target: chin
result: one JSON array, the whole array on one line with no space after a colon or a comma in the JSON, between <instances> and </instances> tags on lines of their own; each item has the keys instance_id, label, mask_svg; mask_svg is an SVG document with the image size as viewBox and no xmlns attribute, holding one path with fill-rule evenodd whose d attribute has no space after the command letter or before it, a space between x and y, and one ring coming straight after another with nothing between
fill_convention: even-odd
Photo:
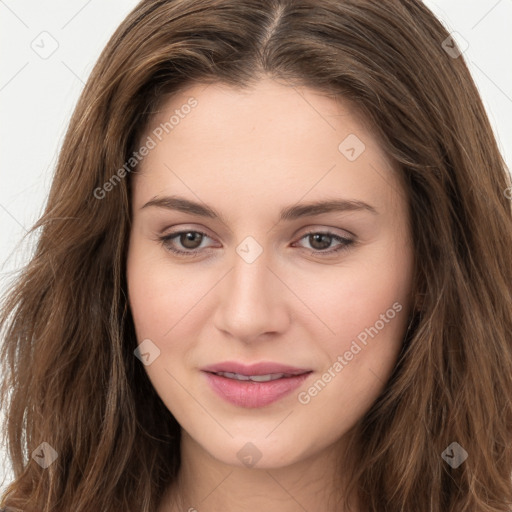
<instances>
[{"instance_id":1,"label":"chin","mask_svg":"<svg viewBox=\"0 0 512 512\"><path fill-rule=\"evenodd\" d=\"M269 435L265 432L260 438L247 436L240 436L233 439L226 439L224 443L220 442L212 443L213 439L209 439L207 444L202 444L202 448L209 453L210 456L227 465L240 468L255 469L273 469L284 468L307 458L309 454L304 449L304 439L299 442L293 440L288 436L282 433L271 440L265 437ZM284 441L288 438L288 442Z\"/></svg>"}]
</instances>

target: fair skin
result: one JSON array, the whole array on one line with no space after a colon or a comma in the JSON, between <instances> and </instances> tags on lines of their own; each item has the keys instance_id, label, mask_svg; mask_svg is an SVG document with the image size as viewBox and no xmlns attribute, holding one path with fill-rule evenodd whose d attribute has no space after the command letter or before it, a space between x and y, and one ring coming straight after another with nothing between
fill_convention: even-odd
<instances>
[{"instance_id":1,"label":"fair skin","mask_svg":"<svg viewBox=\"0 0 512 512\"><path fill-rule=\"evenodd\" d=\"M406 332L412 299L413 256L405 194L394 170L371 129L345 100L335 100L305 87L292 87L264 78L252 89L243 91L219 84L192 86L166 102L152 122L145 138L193 96L199 102L150 151L133 177L133 220L127 263L129 299L139 343L148 338L161 352L145 369L156 391L182 427L180 480L166 493L158 512L263 510L285 512L342 510L336 502L340 497L340 483L330 483L335 471L343 472L334 457L345 447L352 429L378 398L394 368ZM212 390L201 367L225 361L253 362L270 361L310 370L298 389L265 406L249 407L232 404ZM328 199L361 201L372 207L320 213L279 220L282 208ZM146 202L172 195L209 206L222 216L221 220ZM343 245L336 237L320 236L327 231L355 242L336 253L324 254ZM354 356L349 356L354 340L362 340L369 329L373 334ZM160 237L181 231L193 232L162 243ZM258 460L253 466L240 456L240 449ZM192 257L175 255L170 248L197 253ZM242 257L247 253L258 256L254 260Z\"/></svg>"}]
</instances>

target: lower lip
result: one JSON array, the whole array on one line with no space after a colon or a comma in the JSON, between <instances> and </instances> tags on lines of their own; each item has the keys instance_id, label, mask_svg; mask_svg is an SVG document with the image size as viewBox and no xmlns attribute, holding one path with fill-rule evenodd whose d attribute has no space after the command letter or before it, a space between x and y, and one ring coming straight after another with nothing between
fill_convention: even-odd
<instances>
[{"instance_id":1,"label":"lower lip","mask_svg":"<svg viewBox=\"0 0 512 512\"><path fill-rule=\"evenodd\" d=\"M262 407L270 404L290 393L301 385L311 372L291 377L282 378L267 382L241 381L224 377L208 372L204 372L208 382L214 392L227 401L239 407L252 408Z\"/></svg>"}]
</instances>

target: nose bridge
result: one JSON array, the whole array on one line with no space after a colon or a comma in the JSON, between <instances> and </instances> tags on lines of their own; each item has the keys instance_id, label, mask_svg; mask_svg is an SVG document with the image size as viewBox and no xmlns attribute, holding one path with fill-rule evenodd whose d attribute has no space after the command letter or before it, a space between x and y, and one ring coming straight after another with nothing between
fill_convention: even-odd
<instances>
[{"instance_id":1,"label":"nose bridge","mask_svg":"<svg viewBox=\"0 0 512 512\"><path fill-rule=\"evenodd\" d=\"M283 328L286 320L285 301L282 284L270 269L271 261L270 255L253 239L249 237L236 247L236 253L233 258L233 267L224 280L215 317L216 327L240 339L249 340L265 332L275 332Z\"/></svg>"},{"instance_id":2,"label":"nose bridge","mask_svg":"<svg viewBox=\"0 0 512 512\"><path fill-rule=\"evenodd\" d=\"M236 297L239 305L245 302L254 302L258 301L261 305L263 299L263 303L268 304L270 299L268 292L272 285L269 281L271 277L275 278L269 269L269 258L265 255L260 255L253 261L248 261L239 255L234 258L234 267L230 277L230 286L234 297Z\"/></svg>"}]
</instances>

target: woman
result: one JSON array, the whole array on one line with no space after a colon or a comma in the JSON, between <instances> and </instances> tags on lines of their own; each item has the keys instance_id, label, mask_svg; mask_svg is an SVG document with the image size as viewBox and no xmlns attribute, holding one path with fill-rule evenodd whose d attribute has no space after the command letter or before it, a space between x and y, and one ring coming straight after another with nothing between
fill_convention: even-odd
<instances>
[{"instance_id":1,"label":"woman","mask_svg":"<svg viewBox=\"0 0 512 512\"><path fill-rule=\"evenodd\" d=\"M2 499L7 510L40 511L316 510L335 511L505 511L512 504L512 296L512 211L507 195L511 182L474 83L451 37L421 1L143 0L119 27L98 61L77 105L62 149L45 213L33 229L41 229L36 253L5 301L1 323L4 332L2 397L9 415L4 428L16 477Z\"/></svg>"}]
</instances>

